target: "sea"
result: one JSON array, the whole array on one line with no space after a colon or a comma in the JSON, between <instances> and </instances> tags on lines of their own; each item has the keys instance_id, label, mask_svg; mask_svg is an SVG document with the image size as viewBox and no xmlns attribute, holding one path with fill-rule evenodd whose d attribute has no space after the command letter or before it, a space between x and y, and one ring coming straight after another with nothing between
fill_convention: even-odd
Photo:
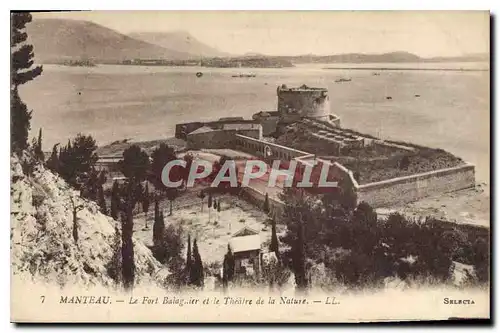
<instances>
[{"instance_id":1,"label":"sea","mask_svg":"<svg viewBox=\"0 0 500 333\"><path fill-rule=\"evenodd\" d=\"M328 88L332 113L340 116L342 126L384 138L405 141L447 150L476 165L476 179L489 185L490 147L490 72L488 63L380 64L301 64L291 68L219 68L99 65L95 67L72 67L56 65L44 65L41 76L21 87L21 96L33 113L31 136L36 136L39 129L43 129L43 149L49 152L55 143L64 143L78 133L91 134L101 146L123 138L135 141L165 139L173 136L176 123L217 119L221 117L238 116L249 118L256 112L277 110L276 88L283 83L290 87L304 85ZM256 77L232 77L238 74L256 74ZM335 82L340 79L349 79L351 81ZM197 71L204 74L200 77L196 76Z\"/></svg>"}]
</instances>

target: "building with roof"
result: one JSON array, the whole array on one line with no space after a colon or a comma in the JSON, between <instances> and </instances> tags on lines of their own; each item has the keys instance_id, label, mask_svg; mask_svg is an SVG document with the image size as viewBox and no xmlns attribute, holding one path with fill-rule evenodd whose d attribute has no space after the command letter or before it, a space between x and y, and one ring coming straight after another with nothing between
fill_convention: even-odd
<instances>
[{"instance_id":1,"label":"building with roof","mask_svg":"<svg viewBox=\"0 0 500 333\"><path fill-rule=\"evenodd\" d=\"M259 274L261 267L260 256L261 258L261 238L259 232L247 226L233 234L233 235L229 242L229 244L235 260L235 274L255 275Z\"/></svg>"}]
</instances>

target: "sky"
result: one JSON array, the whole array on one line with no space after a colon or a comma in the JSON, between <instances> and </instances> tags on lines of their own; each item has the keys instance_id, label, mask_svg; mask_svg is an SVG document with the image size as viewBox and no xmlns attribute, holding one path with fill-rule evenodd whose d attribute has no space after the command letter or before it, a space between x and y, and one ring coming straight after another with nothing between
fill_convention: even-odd
<instances>
[{"instance_id":1,"label":"sky","mask_svg":"<svg viewBox=\"0 0 500 333\"><path fill-rule=\"evenodd\" d=\"M485 11L405 11L274 11L140 11L90 11L88 12L67 12L33 13L34 18L66 18L92 21L123 33L152 31L156 32L171 31L186 31L202 42L223 51L234 54L257 53L276 55L315 54L322 55L356 52L363 53L380 53L398 51L407 51L424 57L439 56L456 56L471 53L489 53L489 13Z\"/></svg>"}]
</instances>

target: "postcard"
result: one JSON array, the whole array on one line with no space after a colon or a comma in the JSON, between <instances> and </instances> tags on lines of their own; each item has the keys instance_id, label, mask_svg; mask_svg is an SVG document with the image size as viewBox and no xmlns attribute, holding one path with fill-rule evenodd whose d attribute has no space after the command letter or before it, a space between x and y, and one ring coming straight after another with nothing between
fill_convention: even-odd
<instances>
[{"instance_id":1,"label":"postcard","mask_svg":"<svg viewBox=\"0 0 500 333\"><path fill-rule=\"evenodd\" d=\"M11 322L41 322L242 323L255 322L356 323L490 319L490 13L486 11L136 11L12 12L11 17L11 217Z\"/></svg>"}]
</instances>

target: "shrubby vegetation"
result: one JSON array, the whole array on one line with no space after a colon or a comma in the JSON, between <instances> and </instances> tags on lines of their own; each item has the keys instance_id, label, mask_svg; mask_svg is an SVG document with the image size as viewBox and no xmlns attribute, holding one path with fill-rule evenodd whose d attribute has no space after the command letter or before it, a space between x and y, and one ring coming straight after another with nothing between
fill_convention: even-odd
<instances>
[{"instance_id":1,"label":"shrubby vegetation","mask_svg":"<svg viewBox=\"0 0 500 333\"><path fill-rule=\"evenodd\" d=\"M282 222L288 226L288 233L281 239L291 250L285 251L284 260L294 271L298 287L303 288L311 283L309 268L315 265L323 264L330 277L334 277L337 282L352 288L375 287L383 285L386 278L396 277L409 283L413 281L425 281L429 283L449 283L452 278L454 261L474 266L474 273L470 277L473 283L487 283L489 275L488 236L487 232L480 233L474 228L468 229L429 218L424 221L411 220L397 213L393 213L386 219L379 219L375 211L366 203L361 203L356 207L343 204L342 194L325 195L321 198L310 196L296 189L288 189L283 198L286 205Z\"/></svg>"}]
</instances>

